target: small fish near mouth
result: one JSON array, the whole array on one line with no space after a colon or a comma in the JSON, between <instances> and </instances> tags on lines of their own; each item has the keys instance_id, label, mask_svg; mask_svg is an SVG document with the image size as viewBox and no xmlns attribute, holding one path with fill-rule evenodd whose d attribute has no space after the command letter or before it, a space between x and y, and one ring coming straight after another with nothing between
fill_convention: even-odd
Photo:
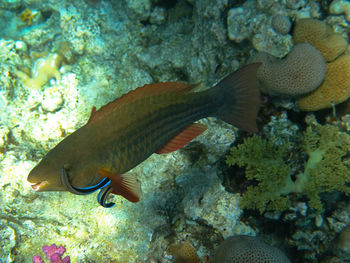
<instances>
[{"instance_id":1,"label":"small fish near mouth","mask_svg":"<svg viewBox=\"0 0 350 263\"><path fill-rule=\"evenodd\" d=\"M106 208L110 208L114 206L116 204L112 203L106 203L106 200L108 196L111 192L113 190L110 185L111 183L110 179L106 177L103 179L97 184L91 187L79 188L72 185L69 179L68 171L64 165L61 169L61 173L60 177L61 183L65 186L68 191L74 194L79 195L87 195L92 193L100 189L102 189L101 190L98 195L98 203L102 206Z\"/></svg>"}]
</instances>

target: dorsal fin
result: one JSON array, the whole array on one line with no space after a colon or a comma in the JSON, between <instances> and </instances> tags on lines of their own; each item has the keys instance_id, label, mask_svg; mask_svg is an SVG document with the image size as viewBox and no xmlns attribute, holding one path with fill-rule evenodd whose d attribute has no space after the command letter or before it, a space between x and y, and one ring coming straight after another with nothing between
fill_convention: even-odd
<instances>
[{"instance_id":1,"label":"dorsal fin","mask_svg":"<svg viewBox=\"0 0 350 263\"><path fill-rule=\"evenodd\" d=\"M139 98L154 95L166 93L186 92L191 90L199 84L190 84L179 82L163 82L157 83L147 84L143 86L131 91L112 101L103 106L97 111L94 112L89 119L88 123L92 122L100 118L109 113L113 110L123 105L133 101Z\"/></svg>"},{"instance_id":2,"label":"dorsal fin","mask_svg":"<svg viewBox=\"0 0 350 263\"><path fill-rule=\"evenodd\" d=\"M205 131L207 127L205 125L197 123L194 123L183 130L178 134L174 137L166 144L160 149L155 152L158 154L169 153L177 150L183 147L196 137Z\"/></svg>"}]
</instances>

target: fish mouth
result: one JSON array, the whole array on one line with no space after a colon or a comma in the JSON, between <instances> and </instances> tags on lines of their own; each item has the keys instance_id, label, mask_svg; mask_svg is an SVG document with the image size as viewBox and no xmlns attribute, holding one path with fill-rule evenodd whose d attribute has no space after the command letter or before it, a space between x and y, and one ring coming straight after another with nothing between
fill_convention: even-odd
<instances>
[{"instance_id":1,"label":"fish mouth","mask_svg":"<svg viewBox=\"0 0 350 263\"><path fill-rule=\"evenodd\" d=\"M48 183L48 181L42 181L44 182L40 182L32 184L31 186L34 191L39 191L43 189L41 188L44 188Z\"/></svg>"}]
</instances>

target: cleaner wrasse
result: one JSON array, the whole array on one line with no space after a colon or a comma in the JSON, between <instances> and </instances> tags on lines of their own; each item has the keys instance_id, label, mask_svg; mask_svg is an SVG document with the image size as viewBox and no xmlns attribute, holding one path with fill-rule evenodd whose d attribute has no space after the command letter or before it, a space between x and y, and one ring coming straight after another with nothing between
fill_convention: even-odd
<instances>
[{"instance_id":1,"label":"cleaner wrasse","mask_svg":"<svg viewBox=\"0 0 350 263\"><path fill-rule=\"evenodd\" d=\"M114 203L104 203L110 193L121 195L131 202L139 202L141 191L140 184L134 175L124 174L145 160L153 153L166 153L174 151L182 147L205 130L205 126L194 122L206 117L216 117L243 130L253 132L257 131L256 118L260 102L260 96L256 76L256 72L261 63L254 63L246 66L232 73L211 88L197 92L192 89L197 85L177 82L152 83L136 89L105 105L97 111L93 110L89 121L83 126L65 138L46 154L39 163L28 175L28 179L35 191L69 191L75 194L88 194L101 188L98 198L100 204L106 207L111 207Z\"/></svg>"}]
</instances>

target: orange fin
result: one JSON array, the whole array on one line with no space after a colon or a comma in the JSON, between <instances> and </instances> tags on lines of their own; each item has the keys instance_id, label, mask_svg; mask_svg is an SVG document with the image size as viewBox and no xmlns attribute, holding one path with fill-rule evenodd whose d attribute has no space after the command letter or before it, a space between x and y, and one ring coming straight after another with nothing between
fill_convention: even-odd
<instances>
[{"instance_id":1,"label":"orange fin","mask_svg":"<svg viewBox=\"0 0 350 263\"><path fill-rule=\"evenodd\" d=\"M190 125L169 141L169 142L156 152L158 154L169 153L177 150L181 148L187 144L196 137L205 131L207 128L206 126L198 123L197 123Z\"/></svg>"},{"instance_id":2,"label":"orange fin","mask_svg":"<svg viewBox=\"0 0 350 263\"><path fill-rule=\"evenodd\" d=\"M126 174L122 175L116 174L116 175L111 173L106 169L101 169L100 168L99 173L102 177L108 177L111 181L111 185L113 189L112 193L117 195L121 195L129 201L134 202L138 202L140 199L141 193L141 189L140 182L139 182L134 174Z\"/></svg>"},{"instance_id":3,"label":"orange fin","mask_svg":"<svg viewBox=\"0 0 350 263\"><path fill-rule=\"evenodd\" d=\"M93 118L94 114L95 116L96 110L96 108L97 107L93 106L90 114L90 117L87 123L90 123Z\"/></svg>"},{"instance_id":4,"label":"orange fin","mask_svg":"<svg viewBox=\"0 0 350 263\"><path fill-rule=\"evenodd\" d=\"M88 122L94 121L100 118L123 105L134 101L139 98L144 97L166 93L187 92L191 90L199 84L190 84L178 82L163 82L161 83L154 83L145 85L127 93L103 106L91 116Z\"/></svg>"}]
</instances>

